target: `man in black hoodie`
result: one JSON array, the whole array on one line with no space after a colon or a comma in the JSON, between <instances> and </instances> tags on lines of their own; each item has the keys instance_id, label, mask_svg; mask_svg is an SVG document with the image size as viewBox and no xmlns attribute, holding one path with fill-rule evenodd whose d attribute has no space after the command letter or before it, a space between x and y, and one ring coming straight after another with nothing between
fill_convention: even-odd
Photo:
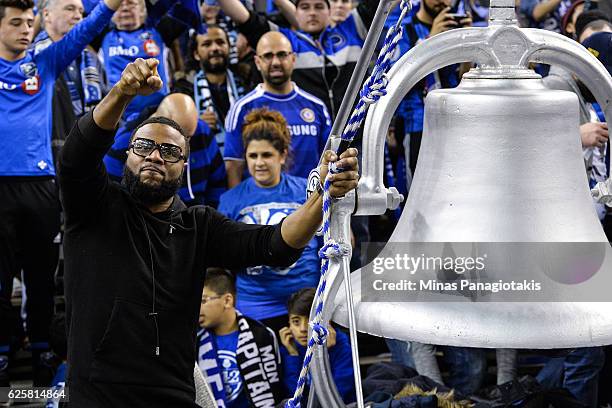
<instances>
[{"instance_id":1,"label":"man in black hoodie","mask_svg":"<svg viewBox=\"0 0 612 408\"><path fill-rule=\"evenodd\" d=\"M138 60L127 66L118 82L94 110L81 118L67 139L60 157L59 179L66 220L65 251L65 282L67 305L68 349L70 406L91 408L126 407L150 407L194 408L193 364L196 359L195 335L205 271L208 266L232 268L260 265L287 266L295 262L321 222L321 194L313 194L304 205L276 226L259 226L233 222L210 208L201 206L186 208L176 194L188 154L188 144L179 125L164 117L149 118L136 129L130 145L122 185L110 182L101 160L113 142L114 132L125 108L134 96L151 94L161 88L162 82L157 73L158 60ZM346 171L332 176L331 196L341 196L356 187L358 175L355 149L350 149L338 158L331 152L326 153L327 162L336 161Z\"/></svg>"}]
</instances>

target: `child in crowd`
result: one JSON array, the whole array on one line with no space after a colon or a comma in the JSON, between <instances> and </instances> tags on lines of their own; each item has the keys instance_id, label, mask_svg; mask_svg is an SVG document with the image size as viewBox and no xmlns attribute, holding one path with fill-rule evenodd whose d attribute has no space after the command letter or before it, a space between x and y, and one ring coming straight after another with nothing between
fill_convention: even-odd
<instances>
[{"instance_id":1,"label":"child in crowd","mask_svg":"<svg viewBox=\"0 0 612 408\"><path fill-rule=\"evenodd\" d=\"M279 333L282 344L281 351L284 372L283 381L288 393L292 395L296 386L302 366L308 341L308 326L310 311L315 295L315 288L305 288L293 294L290 298L288 304L289 327L282 328ZM354 378L351 354L351 349L348 336L340 330L335 330L330 322L328 328L327 345L333 378L337 388L345 403L350 403L356 401ZM300 406L306 406L307 398L305 393Z\"/></svg>"},{"instance_id":2,"label":"child in crowd","mask_svg":"<svg viewBox=\"0 0 612 408\"><path fill-rule=\"evenodd\" d=\"M219 407L236 408L263 407L274 406L282 400L282 388L280 376L280 362L278 346L274 332L257 321L243 315L235 308L236 292L234 276L222 269L212 268L207 271L201 302L198 337L198 364L209 384Z\"/></svg>"}]
</instances>

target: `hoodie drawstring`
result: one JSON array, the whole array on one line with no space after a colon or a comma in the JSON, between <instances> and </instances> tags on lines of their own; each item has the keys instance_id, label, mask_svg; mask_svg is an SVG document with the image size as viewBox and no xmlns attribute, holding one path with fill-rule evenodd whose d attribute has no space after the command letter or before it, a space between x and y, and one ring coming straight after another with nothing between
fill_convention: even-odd
<instances>
[{"instance_id":1,"label":"hoodie drawstring","mask_svg":"<svg viewBox=\"0 0 612 408\"><path fill-rule=\"evenodd\" d=\"M150 266L152 278L152 300L151 311L148 315L148 317L152 317L154 323L156 335L155 336L155 355L159 357L160 353L159 331L158 318L157 320L158 314L155 309L156 301L156 288L154 263L152 251L152 246L149 234L147 225L143 216L139 211L140 217L144 227L145 235L147 240L149 252L150 260Z\"/></svg>"}]
</instances>

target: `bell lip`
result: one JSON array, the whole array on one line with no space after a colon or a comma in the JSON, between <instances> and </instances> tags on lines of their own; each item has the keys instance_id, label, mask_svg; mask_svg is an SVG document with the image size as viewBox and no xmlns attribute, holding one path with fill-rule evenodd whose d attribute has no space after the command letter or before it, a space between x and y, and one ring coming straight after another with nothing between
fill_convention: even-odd
<instances>
[{"instance_id":1,"label":"bell lip","mask_svg":"<svg viewBox=\"0 0 612 408\"><path fill-rule=\"evenodd\" d=\"M542 76L530 69L527 69L515 67L505 67L503 68L473 68L461 77L465 79L542 79Z\"/></svg>"}]
</instances>

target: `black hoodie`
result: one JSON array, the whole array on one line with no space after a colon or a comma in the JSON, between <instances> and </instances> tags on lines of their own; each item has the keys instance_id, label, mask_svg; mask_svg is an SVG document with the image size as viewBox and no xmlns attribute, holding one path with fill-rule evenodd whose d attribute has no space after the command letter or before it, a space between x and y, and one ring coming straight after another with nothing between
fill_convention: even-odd
<instances>
[{"instance_id":1,"label":"black hoodie","mask_svg":"<svg viewBox=\"0 0 612 408\"><path fill-rule=\"evenodd\" d=\"M196 407L194 400L193 366L196 359L195 334L206 267L242 268L261 264L286 267L298 259L301 252L288 246L281 237L280 226L256 226L231 221L209 207L199 206L187 208L176 195L170 209L162 213L153 214L140 204L119 184L109 181L101 159L113 142L114 132L101 129L96 125L91 112L81 118L70 134L60 155L59 180L66 222L64 244L68 339L68 387L71 407L148 407Z\"/></svg>"}]
</instances>

